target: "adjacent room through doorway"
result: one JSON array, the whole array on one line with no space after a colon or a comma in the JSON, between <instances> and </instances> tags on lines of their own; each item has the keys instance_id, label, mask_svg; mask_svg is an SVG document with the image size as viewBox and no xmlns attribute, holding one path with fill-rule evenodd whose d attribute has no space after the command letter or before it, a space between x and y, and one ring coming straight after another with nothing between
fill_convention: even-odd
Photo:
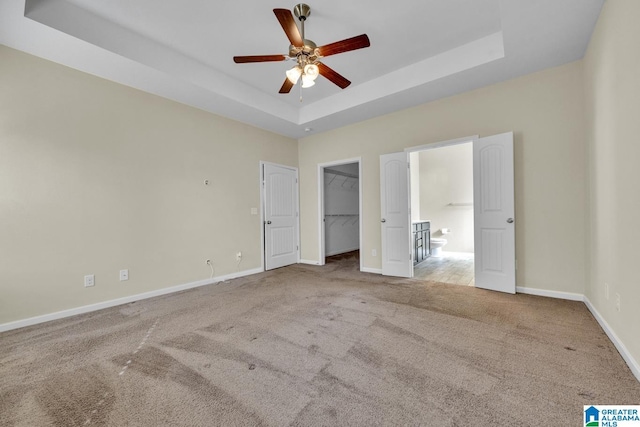
<instances>
[{"instance_id":1,"label":"adjacent room through doorway","mask_svg":"<svg viewBox=\"0 0 640 427\"><path fill-rule=\"evenodd\" d=\"M327 257L343 256L347 254L354 259L359 269L360 259L359 255L360 245L360 206L360 165L359 160L342 162L320 165L320 177L321 189L320 193L321 219L321 264L324 264Z\"/></svg>"},{"instance_id":2,"label":"adjacent room through doorway","mask_svg":"<svg viewBox=\"0 0 640 427\"><path fill-rule=\"evenodd\" d=\"M474 217L473 194L473 147L471 142L438 147L410 153L411 175L411 215L414 244L414 277L425 280L469 286L474 286Z\"/></svg>"}]
</instances>

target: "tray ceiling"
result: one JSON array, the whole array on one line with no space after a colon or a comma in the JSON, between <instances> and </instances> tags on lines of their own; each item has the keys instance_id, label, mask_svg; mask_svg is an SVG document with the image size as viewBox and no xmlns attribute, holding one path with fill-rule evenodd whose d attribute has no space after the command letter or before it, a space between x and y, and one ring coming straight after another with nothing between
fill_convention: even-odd
<instances>
[{"instance_id":1,"label":"tray ceiling","mask_svg":"<svg viewBox=\"0 0 640 427\"><path fill-rule=\"evenodd\" d=\"M233 55L287 54L289 43L273 13L274 8L292 8L296 4L247 0L240 2L223 2L144 0L4 0L0 5L0 43L89 73L294 138L331 129L579 59L583 56L604 0L409 0L402 2L324 0L315 4L310 2L312 13L305 25L306 37L321 45L367 33L372 47L324 58L323 62L353 82L344 91L320 76L312 88L300 90L297 86L287 95L278 94L286 71L295 64L289 61L252 64L234 64Z\"/></svg>"}]
</instances>

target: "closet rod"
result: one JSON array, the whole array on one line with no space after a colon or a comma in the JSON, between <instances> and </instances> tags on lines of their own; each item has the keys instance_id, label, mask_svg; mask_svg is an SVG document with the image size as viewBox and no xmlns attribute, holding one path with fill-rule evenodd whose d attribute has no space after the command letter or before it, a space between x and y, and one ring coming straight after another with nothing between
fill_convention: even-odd
<instances>
[{"instance_id":1,"label":"closet rod","mask_svg":"<svg viewBox=\"0 0 640 427\"><path fill-rule=\"evenodd\" d=\"M327 168L324 169L325 173L328 173L343 176L357 179L360 177L357 175L351 174L344 172L339 171Z\"/></svg>"}]
</instances>

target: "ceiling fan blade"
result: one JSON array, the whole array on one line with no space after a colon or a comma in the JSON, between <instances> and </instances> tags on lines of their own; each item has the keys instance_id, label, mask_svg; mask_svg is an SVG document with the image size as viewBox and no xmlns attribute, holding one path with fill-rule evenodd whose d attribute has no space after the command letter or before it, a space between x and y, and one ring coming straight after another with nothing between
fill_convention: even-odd
<instances>
[{"instance_id":1,"label":"ceiling fan blade","mask_svg":"<svg viewBox=\"0 0 640 427\"><path fill-rule=\"evenodd\" d=\"M318 51L319 55L324 57L358 49L365 48L370 46L370 42L368 37L365 33L361 35L357 36L347 39L319 47L318 46Z\"/></svg>"},{"instance_id":2,"label":"ceiling fan blade","mask_svg":"<svg viewBox=\"0 0 640 427\"><path fill-rule=\"evenodd\" d=\"M256 55L252 56L234 56L233 60L236 63L245 63L266 62L272 62L283 61L287 58L283 55Z\"/></svg>"},{"instance_id":3,"label":"ceiling fan blade","mask_svg":"<svg viewBox=\"0 0 640 427\"><path fill-rule=\"evenodd\" d=\"M350 81L326 65L322 63L317 63L319 70L319 74L323 76L338 86L342 89L344 89L352 83Z\"/></svg>"},{"instance_id":4,"label":"ceiling fan blade","mask_svg":"<svg viewBox=\"0 0 640 427\"><path fill-rule=\"evenodd\" d=\"M274 13L276 16L287 36L291 44L296 47L302 47L304 44L293 15L290 10L286 9L273 9Z\"/></svg>"},{"instance_id":5,"label":"ceiling fan blade","mask_svg":"<svg viewBox=\"0 0 640 427\"><path fill-rule=\"evenodd\" d=\"M279 92L279 93L284 94L289 93L293 87L295 85L287 78L285 78L285 80Z\"/></svg>"}]
</instances>

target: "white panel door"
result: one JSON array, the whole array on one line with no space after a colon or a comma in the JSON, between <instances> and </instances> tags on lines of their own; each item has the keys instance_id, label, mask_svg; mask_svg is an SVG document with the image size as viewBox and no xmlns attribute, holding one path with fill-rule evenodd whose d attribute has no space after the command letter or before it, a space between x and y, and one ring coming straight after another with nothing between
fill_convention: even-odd
<instances>
[{"instance_id":1,"label":"white panel door","mask_svg":"<svg viewBox=\"0 0 640 427\"><path fill-rule=\"evenodd\" d=\"M411 239L409 200L409 181L408 156L405 152L380 155L381 211L382 275L405 277L413 277L413 259Z\"/></svg>"},{"instance_id":2,"label":"white panel door","mask_svg":"<svg viewBox=\"0 0 640 427\"><path fill-rule=\"evenodd\" d=\"M511 293L515 293L516 288L515 277L514 173L513 146L513 132L478 139L473 144L474 180L474 226L475 248L475 287Z\"/></svg>"},{"instance_id":3,"label":"white panel door","mask_svg":"<svg viewBox=\"0 0 640 427\"><path fill-rule=\"evenodd\" d=\"M265 213L264 217L265 237L265 269L269 270L297 263L298 259L298 197L297 170L270 164L264 164L264 201Z\"/></svg>"}]
</instances>

